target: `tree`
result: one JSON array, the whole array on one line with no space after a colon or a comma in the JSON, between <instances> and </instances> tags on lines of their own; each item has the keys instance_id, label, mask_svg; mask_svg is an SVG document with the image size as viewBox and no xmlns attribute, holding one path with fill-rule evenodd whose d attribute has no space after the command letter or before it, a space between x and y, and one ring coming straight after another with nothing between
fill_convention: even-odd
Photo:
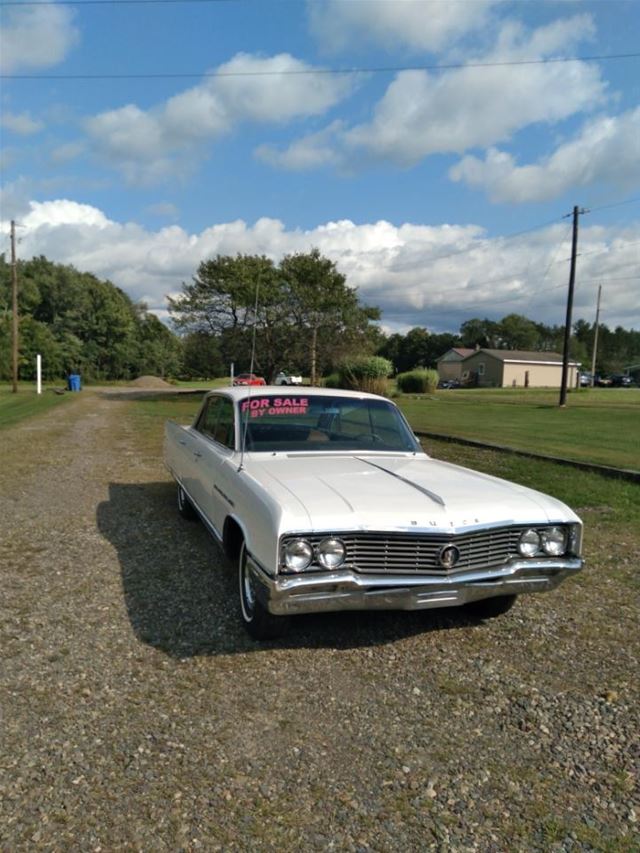
<instances>
[{"instance_id":1,"label":"tree","mask_svg":"<svg viewBox=\"0 0 640 853\"><path fill-rule=\"evenodd\" d=\"M379 317L378 309L360 306L356 291L348 286L333 262L322 257L316 248L312 252L289 255L277 266L264 256L218 256L201 264L191 283L183 283L182 295L169 300L169 309L176 328L187 332L211 335L217 340L223 360L236 362L240 369L248 369L255 334L255 368L271 380L279 366L307 366L314 382L319 370L336 358L356 348L371 350L375 345L371 338L371 321Z\"/></svg>"},{"instance_id":2,"label":"tree","mask_svg":"<svg viewBox=\"0 0 640 853\"><path fill-rule=\"evenodd\" d=\"M88 378L119 379L137 375L141 372L153 372L162 375L176 372L180 369L181 344L178 338L141 304L136 304L120 289L108 281L103 281L89 273L80 272L72 266L53 263L42 256L18 263L21 356L19 369L21 378L31 378L34 370L33 362L37 353L43 356L43 373L46 378L57 378L70 371L80 371ZM0 255L0 379L10 376L11 269Z\"/></svg>"},{"instance_id":3,"label":"tree","mask_svg":"<svg viewBox=\"0 0 640 853\"><path fill-rule=\"evenodd\" d=\"M432 334L422 327L415 327L404 336L397 334L391 335L378 350L379 354L391 360L397 373L401 373L412 370L414 368L430 368L435 367L437 359L451 348L460 345L460 338L456 335L450 333Z\"/></svg>"},{"instance_id":4,"label":"tree","mask_svg":"<svg viewBox=\"0 0 640 853\"><path fill-rule=\"evenodd\" d=\"M478 318L473 318L463 323L460 328L460 335L463 347L472 347L479 346L483 348L498 348L500 340L496 323L486 318L482 320Z\"/></svg>"},{"instance_id":5,"label":"tree","mask_svg":"<svg viewBox=\"0 0 640 853\"><path fill-rule=\"evenodd\" d=\"M220 255L201 263L191 283L183 283L181 295L168 300L170 313L177 329L211 335L219 339L223 356L248 368L251 349L250 330L256 329L256 367L271 376L281 355L281 346L274 338L274 327L283 324L284 296L282 282L272 261L264 256L238 255L234 257Z\"/></svg>"},{"instance_id":6,"label":"tree","mask_svg":"<svg viewBox=\"0 0 640 853\"><path fill-rule=\"evenodd\" d=\"M145 313L139 321L137 338L138 344L136 372L164 377L168 375L176 375L181 372L183 352L182 343L154 314Z\"/></svg>"},{"instance_id":7,"label":"tree","mask_svg":"<svg viewBox=\"0 0 640 853\"><path fill-rule=\"evenodd\" d=\"M282 260L279 268L284 280L287 300L295 325L295 333L292 337L298 340L303 363L308 365L311 384L316 384L318 371L337 360L344 352L365 344L370 321L379 319L378 308L360 306L356 290L346 286L346 278L338 271L334 262L321 256L319 250L314 248L310 252L288 255Z\"/></svg>"},{"instance_id":8,"label":"tree","mask_svg":"<svg viewBox=\"0 0 640 853\"><path fill-rule=\"evenodd\" d=\"M205 332L195 331L187 334L183 339L183 368L186 375L206 379L225 375L226 369L224 361L222 357L218 338Z\"/></svg>"},{"instance_id":9,"label":"tree","mask_svg":"<svg viewBox=\"0 0 640 853\"><path fill-rule=\"evenodd\" d=\"M523 316L514 313L506 316L496 324L496 332L500 341L500 348L515 350L531 351L538 348L539 340L539 330L535 323Z\"/></svg>"}]
</instances>

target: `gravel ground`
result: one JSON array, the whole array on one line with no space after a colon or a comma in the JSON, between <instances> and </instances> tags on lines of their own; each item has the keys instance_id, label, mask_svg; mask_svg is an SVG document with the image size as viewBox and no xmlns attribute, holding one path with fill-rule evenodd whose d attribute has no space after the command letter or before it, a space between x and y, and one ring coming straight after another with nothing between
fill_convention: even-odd
<instances>
[{"instance_id":1,"label":"gravel ground","mask_svg":"<svg viewBox=\"0 0 640 853\"><path fill-rule=\"evenodd\" d=\"M329 850L370 851L640 850L637 570L640 557L605 535L584 574L549 595L522 599L509 614L489 623L471 623L449 611L300 617L287 639L260 646L246 636L237 617L234 572L200 525L182 521L174 509L174 489L156 452L137 435L128 402L86 393L70 404L3 434L0 476L1 663L0 850ZM605 569L619 550L615 578Z\"/></svg>"}]
</instances>

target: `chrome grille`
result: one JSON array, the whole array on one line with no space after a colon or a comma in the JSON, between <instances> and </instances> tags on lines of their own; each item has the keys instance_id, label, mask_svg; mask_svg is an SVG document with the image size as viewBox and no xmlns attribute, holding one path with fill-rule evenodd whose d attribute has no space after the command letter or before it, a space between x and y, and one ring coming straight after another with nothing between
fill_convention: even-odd
<instances>
[{"instance_id":1,"label":"chrome grille","mask_svg":"<svg viewBox=\"0 0 640 853\"><path fill-rule=\"evenodd\" d=\"M517 554L517 546L520 535L526 527L502 527L456 535L442 534L368 533L332 533L345 544L347 554L345 566L362 573L418 573L447 575L465 571L501 566ZM439 562L440 550L447 545L455 545L461 554L453 569L446 570ZM314 548L330 534L304 536Z\"/></svg>"}]
</instances>

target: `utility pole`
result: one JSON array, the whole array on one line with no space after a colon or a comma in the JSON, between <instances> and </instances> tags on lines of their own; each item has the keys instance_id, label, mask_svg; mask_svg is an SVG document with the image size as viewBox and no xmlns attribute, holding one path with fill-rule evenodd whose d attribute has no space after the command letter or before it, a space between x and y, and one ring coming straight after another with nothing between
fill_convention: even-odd
<instances>
[{"instance_id":1,"label":"utility pole","mask_svg":"<svg viewBox=\"0 0 640 853\"><path fill-rule=\"evenodd\" d=\"M17 393L18 389L18 352L19 348L18 333L18 293L17 270L15 239L15 221L11 219L11 258L12 280L12 383L13 381L12 389L13 393Z\"/></svg>"},{"instance_id":2,"label":"utility pole","mask_svg":"<svg viewBox=\"0 0 640 853\"><path fill-rule=\"evenodd\" d=\"M597 352L598 342L599 321L602 285L599 285L598 292L594 336L591 370L590 386L593 388L595 383L595 369Z\"/></svg>"},{"instance_id":3,"label":"utility pole","mask_svg":"<svg viewBox=\"0 0 640 853\"><path fill-rule=\"evenodd\" d=\"M571 335L572 314L575 279L578 233L578 221L579 215L587 213L587 210L574 206L573 211L573 230L571 262L564 337L563 361L559 404L560 408L566 405L570 339Z\"/></svg>"}]
</instances>

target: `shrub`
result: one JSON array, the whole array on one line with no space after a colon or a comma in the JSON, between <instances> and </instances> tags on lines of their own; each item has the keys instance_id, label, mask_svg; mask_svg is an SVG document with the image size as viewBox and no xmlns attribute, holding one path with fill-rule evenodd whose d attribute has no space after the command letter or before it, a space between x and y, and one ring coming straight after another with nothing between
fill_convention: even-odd
<instances>
[{"instance_id":1,"label":"shrub","mask_svg":"<svg viewBox=\"0 0 640 853\"><path fill-rule=\"evenodd\" d=\"M436 390L439 378L437 371L430 369L414 369L414 370L397 375L397 384L401 391L405 393L432 393Z\"/></svg>"},{"instance_id":2,"label":"shrub","mask_svg":"<svg viewBox=\"0 0 640 853\"><path fill-rule=\"evenodd\" d=\"M384 395L387 388L387 377L392 371L392 365L390 361L378 356L365 356L345 359L339 367L339 375L340 387L352 390L357 390Z\"/></svg>"},{"instance_id":3,"label":"shrub","mask_svg":"<svg viewBox=\"0 0 640 853\"><path fill-rule=\"evenodd\" d=\"M322 378L322 386L333 389L341 387L340 381L340 377L338 373L333 373Z\"/></svg>"}]
</instances>

